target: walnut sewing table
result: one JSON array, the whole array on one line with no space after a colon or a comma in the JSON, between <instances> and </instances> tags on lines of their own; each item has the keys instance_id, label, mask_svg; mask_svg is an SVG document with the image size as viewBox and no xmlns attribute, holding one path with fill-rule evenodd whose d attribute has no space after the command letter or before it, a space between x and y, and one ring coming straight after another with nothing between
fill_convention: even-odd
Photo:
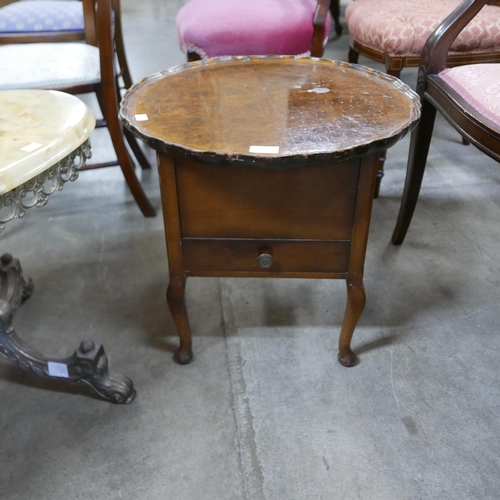
<instances>
[{"instance_id":1,"label":"walnut sewing table","mask_svg":"<svg viewBox=\"0 0 500 500\"><path fill-rule=\"evenodd\" d=\"M76 97L61 92L44 90L0 90L0 233L4 230L5 224L13 219L23 217L27 209L34 207L44 207L50 195L61 190L66 182L76 180L79 171L90 156L89 137L95 126L95 118L90 109ZM23 342L16 333L12 320L20 304L31 295L33 287L31 280L25 282L19 261L8 254L0 256L0 355L26 371L42 377L69 381L90 387L103 398L114 403L128 403L134 398L135 390L132 381L127 377L109 374L108 358L102 346L91 341L83 341L73 355L64 359L47 358Z\"/></svg>"},{"instance_id":2,"label":"walnut sewing table","mask_svg":"<svg viewBox=\"0 0 500 500\"><path fill-rule=\"evenodd\" d=\"M331 60L285 56L217 57L206 62L189 63L152 75L134 86L122 100L121 117L125 125L157 151L170 276L167 298L180 338L180 346L174 357L180 364L192 360L192 343L184 296L186 280L188 276L311 278L345 279L347 283L347 305L339 341L339 362L345 366L355 365L356 357L350 347L351 336L365 305L363 271L379 152L391 147L416 124L420 113L419 97L398 79L365 67Z\"/></svg>"}]
</instances>

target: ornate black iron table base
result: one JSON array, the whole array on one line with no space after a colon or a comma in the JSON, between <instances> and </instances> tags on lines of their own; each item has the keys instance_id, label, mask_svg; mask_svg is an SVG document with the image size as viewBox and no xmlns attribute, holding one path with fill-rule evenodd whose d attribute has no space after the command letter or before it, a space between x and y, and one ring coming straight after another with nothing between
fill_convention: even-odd
<instances>
[{"instance_id":1,"label":"ornate black iron table base","mask_svg":"<svg viewBox=\"0 0 500 500\"><path fill-rule=\"evenodd\" d=\"M73 355L64 359L52 359L45 357L24 343L16 333L13 323L13 316L23 301L32 296L33 284L31 280L25 281L19 261L8 254L3 254L0 258L0 355L24 370L42 377L70 381L77 384L88 386L105 400L118 404L129 404L134 398L136 393L132 381L127 377L120 375L109 375L109 360L102 345L89 340L82 342ZM15 218L23 217L27 209L34 207L41 207L46 204L50 195L60 190L66 182L76 180L80 170L91 155L90 144L88 140L63 159L22 185L0 196L0 208L8 210L0 213L0 233L4 229L5 223Z\"/></svg>"},{"instance_id":2,"label":"ornate black iron table base","mask_svg":"<svg viewBox=\"0 0 500 500\"><path fill-rule=\"evenodd\" d=\"M4 254L0 259L0 354L12 363L25 370L39 376L52 379L67 380L80 385L87 385L100 396L110 402L118 404L129 404L134 398L136 393L132 381L126 376L109 374L109 360L102 345L96 344L91 340L83 341L72 356L62 359L50 359L38 353L23 342L16 333L12 319L20 304L30 296L33 290L33 285L31 281L26 282L18 259L14 259L10 254Z\"/></svg>"}]
</instances>

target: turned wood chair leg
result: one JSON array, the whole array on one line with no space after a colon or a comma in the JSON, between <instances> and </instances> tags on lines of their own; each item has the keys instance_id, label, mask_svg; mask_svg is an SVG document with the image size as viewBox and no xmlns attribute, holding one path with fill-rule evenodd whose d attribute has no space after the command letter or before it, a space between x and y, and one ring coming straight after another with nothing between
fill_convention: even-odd
<instances>
[{"instance_id":1,"label":"turned wood chair leg","mask_svg":"<svg viewBox=\"0 0 500 500\"><path fill-rule=\"evenodd\" d=\"M404 191L397 221L392 237L392 244L399 245L403 243L411 221L417 202L423 178L435 120L436 110L429 102L424 99L422 103L422 110L421 119L419 123L412 133Z\"/></svg>"},{"instance_id":2,"label":"turned wood chair leg","mask_svg":"<svg viewBox=\"0 0 500 500\"><path fill-rule=\"evenodd\" d=\"M357 361L357 356L351 349L350 345L354 330L364 309L366 301L366 296L364 287L362 283L353 283L347 280L347 305L339 340L339 349L338 360L344 367L351 367L356 365Z\"/></svg>"},{"instance_id":3,"label":"turned wood chair leg","mask_svg":"<svg viewBox=\"0 0 500 500\"><path fill-rule=\"evenodd\" d=\"M192 348L192 339L185 301L185 296L186 278L171 278L167 291L167 301L179 335L180 341L180 345L174 355L175 362L183 365L190 363L193 357Z\"/></svg>"}]
</instances>

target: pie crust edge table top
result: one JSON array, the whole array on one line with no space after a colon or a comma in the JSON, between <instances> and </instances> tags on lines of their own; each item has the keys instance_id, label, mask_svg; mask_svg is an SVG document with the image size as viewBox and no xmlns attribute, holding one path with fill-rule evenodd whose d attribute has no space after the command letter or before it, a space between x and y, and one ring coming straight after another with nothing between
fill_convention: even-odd
<instances>
[{"instance_id":1,"label":"pie crust edge table top","mask_svg":"<svg viewBox=\"0 0 500 500\"><path fill-rule=\"evenodd\" d=\"M258 159L265 158L266 169L282 165L284 158L289 167L342 161L349 157L386 149L402 138L419 117L420 103L416 94L398 79L373 69L340 61L294 56L234 56L183 64L149 76L133 86L122 99L120 114L125 125L156 150L176 155L192 155L203 161L244 165L264 166ZM252 146L257 146L256 153L250 152ZM264 146L261 153L258 148Z\"/></svg>"}]
</instances>

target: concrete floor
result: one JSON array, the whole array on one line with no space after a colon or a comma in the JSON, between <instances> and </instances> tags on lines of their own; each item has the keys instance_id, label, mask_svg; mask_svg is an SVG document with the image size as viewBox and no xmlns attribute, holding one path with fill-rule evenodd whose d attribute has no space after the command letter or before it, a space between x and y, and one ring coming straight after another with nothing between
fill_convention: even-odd
<instances>
[{"instance_id":1,"label":"concrete floor","mask_svg":"<svg viewBox=\"0 0 500 500\"><path fill-rule=\"evenodd\" d=\"M345 304L345 286L341 281L210 279L189 279L187 300L194 338L195 361L189 366L177 366L171 359L178 340L164 298L168 275L161 216L145 220L135 205L118 168L81 173L79 180L51 198L46 208L30 210L23 220L10 222L2 235L2 249L20 258L26 274L35 281L35 292L16 317L17 332L47 354L69 355L82 339L91 338L104 344L115 369L133 378L139 394L130 406L114 406L92 396L87 390L36 378L0 360L0 498L5 500L130 499L164 500L225 499L267 500L340 499L345 500L500 499L500 419L498 278L500 225L500 171L497 164L471 147L463 147L456 132L440 118L436 130L420 200L406 243L398 249L389 243L403 186L408 146L407 138L390 151L380 197L374 205L365 276L368 303L352 341L361 361L356 368L345 369L336 362L336 346ZM181 0L123 0L126 45L135 79L185 60L177 45L174 22ZM141 178L156 208L161 208L156 172L145 172ZM347 58L347 35L329 42L326 57ZM95 158L113 154L100 131L93 136ZM403 79L414 87L416 72L407 70Z\"/></svg>"}]
</instances>

